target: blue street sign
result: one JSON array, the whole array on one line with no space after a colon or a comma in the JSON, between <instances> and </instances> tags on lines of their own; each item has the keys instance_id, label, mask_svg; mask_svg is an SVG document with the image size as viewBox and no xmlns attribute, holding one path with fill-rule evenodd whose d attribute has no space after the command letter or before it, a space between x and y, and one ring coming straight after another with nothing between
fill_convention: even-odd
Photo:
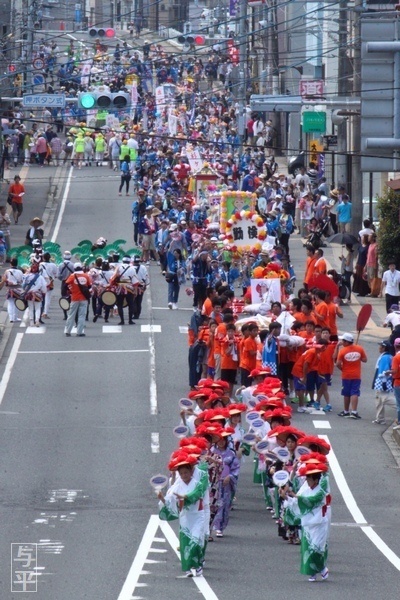
<instances>
[{"instance_id":1,"label":"blue street sign","mask_svg":"<svg viewBox=\"0 0 400 600\"><path fill-rule=\"evenodd\" d=\"M33 75L33 85L43 85L45 81L45 79L43 75L41 74L37 74Z\"/></svg>"},{"instance_id":2,"label":"blue street sign","mask_svg":"<svg viewBox=\"0 0 400 600\"><path fill-rule=\"evenodd\" d=\"M65 94L30 94L23 96L23 107L41 107L46 106L51 107L64 108L66 104ZM34 80L35 85L38 85L44 82L44 78L43 75L35 75ZM37 84L35 80L40 77L43 78Z\"/></svg>"}]
</instances>

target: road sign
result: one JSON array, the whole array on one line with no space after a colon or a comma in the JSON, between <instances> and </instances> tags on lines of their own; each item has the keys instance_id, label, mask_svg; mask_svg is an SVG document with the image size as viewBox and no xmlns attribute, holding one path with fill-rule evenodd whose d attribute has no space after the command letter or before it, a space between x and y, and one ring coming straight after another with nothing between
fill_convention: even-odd
<instances>
[{"instance_id":1,"label":"road sign","mask_svg":"<svg viewBox=\"0 0 400 600\"><path fill-rule=\"evenodd\" d=\"M45 78L43 74L41 73L35 73L37 74L33 74L32 81L33 85L36 86L43 85L45 82Z\"/></svg>"},{"instance_id":2,"label":"road sign","mask_svg":"<svg viewBox=\"0 0 400 600\"><path fill-rule=\"evenodd\" d=\"M30 94L23 96L23 107L42 107L46 106L51 107L64 108L66 103L65 94Z\"/></svg>"},{"instance_id":3,"label":"road sign","mask_svg":"<svg viewBox=\"0 0 400 600\"><path fill-rule=\"evenodd\" d=\"M310 162L317 163L318 163L318 155L319 153L323 153L324 149L323 145L321 144L319 140L310 140L309 144L310 156Z\"/></svg>"},{"instance_id":4,"label":"road sign","mask_svg":"<svg viewBox=\"0 0 400 600\"><path fill-rule=\"evenodd\" d=\"M306 111L302 114L303 120L303 133L309 133L314 132L325 133L326 129L326 112Z\"/></svg>"},{"instance_id":5,"label":"road sign","mask_svg":"<svg viewBox=\"0 0 400 600\"><path fill-rule=\"evenodd\" d=\"M45 66L45 63L43 59L39 57L37 57L33 60L32 64L34 69L37 70L43 70Z\"/></svg>"},{"instance_id":6,"label":"road sign","mask_svg":"<svg viewBox=\"0 0 400 600\"><path fill-rule=\"evenodd\" d=\"M318 97L322 97L324 94L324 80L315 80L301 79L299 83L299 90L300 96L304 99L314 98L318 99Z\"/></svg>"},{"instance_id":7,"label":"road sign","mask_svg":"<svg viewBox=\"0 0 400 600\"><path fill-rule=\"evenodd\" d=\"M336 135L327 135L323 137L325 145L329 147L337 146L338 142L338 136Z\"/></svg>"}]
</instances>

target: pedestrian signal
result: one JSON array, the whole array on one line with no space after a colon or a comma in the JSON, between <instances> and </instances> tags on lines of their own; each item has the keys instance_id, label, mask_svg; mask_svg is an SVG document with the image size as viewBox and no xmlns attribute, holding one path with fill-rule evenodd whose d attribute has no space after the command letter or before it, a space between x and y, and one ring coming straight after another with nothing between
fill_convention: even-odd
<instances>
[{"instance_id":1,"label":"pedestrian signal","mask_svg":"<svg viewBox=\"0 0 400 600\"><path fill-rule=\"evenodd\" d=\"M95 27L91 27L88 31L90 37L97 37L101 38L104 37L111 38L115 37L115 31L113 28Z\"/></svg>"},{"instance_id":2,"label":"pedestrian signal","mask_svg":"<svg viewBox=\"0 0 400 600\"><path fill-rule=\"evenodd\" d=\"M112 111L125 109L126 107L130 106L131 102L130 94L127 92L119 92L113 93L105 91L102 92L98 91L93 92L83 92L78 95L78 106L84 110L97 109L108 110Z\"/></svg>"}]
</instances>

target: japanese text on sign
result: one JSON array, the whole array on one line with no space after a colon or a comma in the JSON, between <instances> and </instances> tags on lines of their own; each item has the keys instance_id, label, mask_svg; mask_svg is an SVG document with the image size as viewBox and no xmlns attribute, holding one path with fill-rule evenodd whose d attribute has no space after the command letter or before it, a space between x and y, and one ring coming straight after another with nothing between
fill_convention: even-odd
<instances>
[{"instance_id":1,"label":"japanese text on sign","mask_svg":"<svg viewBox=\"0 0 400 600\"><path fill-rule=\"evenodd\" d=\"M51 107L64 108L66 103L65 94L32 94L28 95L23 95L23 107Z\"/></svg>"},{"instance_id":2,"label":"japanese text on sign","mask_svg":"<svg viewBox=\"0 0 400 600\"><path fill-rule=\"evenodd\" d=\"M300 80L300 94L302 98L313 96L323 96L324 92L324 80Z\"/></svg>"},{"instance_id":3,"label":"japanese text on sign","mask_svg":"<svg viewBox=\"0 0 400 600\"><path fill-rule=\"evenodd\" d=\"M11 593L26 592L37 592L37 543L11 543Z\"/></svg>"}]
</instances>

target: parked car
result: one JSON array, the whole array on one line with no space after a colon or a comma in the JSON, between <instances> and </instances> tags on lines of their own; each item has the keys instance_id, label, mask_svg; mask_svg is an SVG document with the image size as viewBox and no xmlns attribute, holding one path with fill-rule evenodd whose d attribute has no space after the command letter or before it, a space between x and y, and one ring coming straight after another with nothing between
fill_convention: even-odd
<instances>
[{"instance_id":1,"label":"parked car","mask_svg":"<svg viewBox=\"0 0 400 600\"><path fill-rule=\"evenodd\" d=\"M300 171L301 167L305 167L305 153L303 150L300 154L291 158L288 163L288 173L293 176L296 176Z\"/></svg>"}]
</instances>

